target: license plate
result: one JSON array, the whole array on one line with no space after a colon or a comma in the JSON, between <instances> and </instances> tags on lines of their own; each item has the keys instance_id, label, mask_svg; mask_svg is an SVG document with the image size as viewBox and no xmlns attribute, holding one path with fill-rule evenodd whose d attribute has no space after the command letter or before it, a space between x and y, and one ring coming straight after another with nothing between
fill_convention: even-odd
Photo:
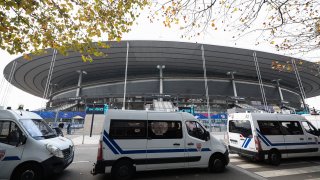
<instances>
[{"instance_id":1,"label":"license plate","mask_svg":"<svg viewBox=\"0 0 320 180\"><path fill-rule=\"evenodd\" d=\"M234 141L230 141L232 145L233 144L238 144L238 143Z\"/></svg>"}]
</instances>

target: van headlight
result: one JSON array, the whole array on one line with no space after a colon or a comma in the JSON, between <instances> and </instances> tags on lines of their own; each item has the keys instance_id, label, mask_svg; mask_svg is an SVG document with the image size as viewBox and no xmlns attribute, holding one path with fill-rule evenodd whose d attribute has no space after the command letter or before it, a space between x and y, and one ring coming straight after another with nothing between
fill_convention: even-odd
<instances>
[{"instance_id":1,"label":"van headlight","mask_svg":"<svg viewBox=\"0 0 320 180\"><path fill-rule=\"evenodd\" d=\"M64 156L61 150L55 146L50 144L46 144L46 147L49 152L53 155L60 158L64 158Z\"/></svg>"}]
</instances>

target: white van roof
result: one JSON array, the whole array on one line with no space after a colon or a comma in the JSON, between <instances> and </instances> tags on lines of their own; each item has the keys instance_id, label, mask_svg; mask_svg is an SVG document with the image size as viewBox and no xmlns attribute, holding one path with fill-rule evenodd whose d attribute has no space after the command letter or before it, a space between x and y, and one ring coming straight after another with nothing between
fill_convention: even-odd
<instances>
[{"instance_id":1,"label":"white van roof","mask_svg":"<svg viewBox=\"0 0 320 180\"><path fill-rule=\"evenodd\" d=\"M304 120L306 119L302 116L297 114L284 114L266 113L234 113L229 115L229 118L236 120L238 119L240 120L247 119L251 119L268 120L272 120L272 118L278 118L274 120L280 119L283 120L289 120L287 121L294 120Z\"/></svg>"},{"instance_id":2,"label":"white van roof","mask_svg":"<svg viewBox=\"0 0 320 180\"><path fill-rule=\"evenodd\" d=\"M108 110L107 115L111 119L115 118L116 119L122 119L120 118L127 119L145 119L145 118L147 115L147 113L160 113L165 115L168 114L179 114L183 115L186 119L192 119L196 118L191 114L186 112L173 112L155 111L154 111L136 110Z\"/></svg>"},{"instance_id":3,"label":"white van roof","mask_svg":"<svg viewBox=\"0 0 320 180\"><path fill-rule=\"evenodd\" d=\"M0 110L0 119L43 119L40 116L35 113L27 111L13 110Z\"/></svg>"}]
</instances>

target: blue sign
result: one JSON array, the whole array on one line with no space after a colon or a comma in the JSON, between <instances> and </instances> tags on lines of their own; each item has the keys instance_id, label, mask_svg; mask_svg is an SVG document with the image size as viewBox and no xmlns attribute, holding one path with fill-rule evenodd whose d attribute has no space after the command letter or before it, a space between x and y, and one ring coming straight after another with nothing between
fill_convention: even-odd
<instances>
[{"instance_id":1,"label":"blue sign","mask_svg":"<svg viewBox=\"0 0 320 180\"><path fill-rule=\"evenodd\" d=\"M56 112L48 111L32 111L35 113L39 115L44 119L55 119L55 118L59 119L63 118L61 119L71 119L76 116L81 116L79 117L85 118L86 114L85 112L76 112L70 111L62 112L62 111L57 113L59 114L56 117Z\"/></svg>"},{"instance_id":2,"label":"blue sign","mask_svg":"<svg viewBox=\"0 0 320 180\"><path fill-rule=\"evenodd\" d=\"M86 113L89 114L106 114L106 112L107 112L109 108L107 104L89 104L91 105L87 105L86 109Z\"/></svg>"},{"instance_id":3,"label":"blue sign","mask_svg":"<svg viewBox=\"0 0 320 180\"><path fill-rule=\"evenodd\" d=\"M194 107L178 107L178 111L181 112L187 112L193 115L195 114L194 109Z\"/></svg>"}]
</instances>

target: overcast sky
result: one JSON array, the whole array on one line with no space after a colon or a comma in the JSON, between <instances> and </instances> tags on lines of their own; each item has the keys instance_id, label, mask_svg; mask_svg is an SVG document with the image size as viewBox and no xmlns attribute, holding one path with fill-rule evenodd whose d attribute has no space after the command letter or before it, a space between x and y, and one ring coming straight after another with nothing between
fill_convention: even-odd
<instances>
[{"instance_id":1,"label":"overcast sky","mask_svg":"<svg viewBox=\"0 0 320 180\"><path fill-rule=\"evenodd\" d=\"M183 32L179 30L179 27L166 28L159 22L150 23L148 19L144 16L141 16L138 21L138 25L134 25L131 32L124 35L123 40L153 40L176 41L210 44L215 45L229 46L241 48L250 49L274 53L285 55L290 55L285 52L279 52L274 49L274 45L272 45L268 42L260 43L257 47L256 42L258 34L251 34L244 37L236 41L232 39L234 32L230 32L221 30L211 30L209 29L207 33L201 35L190 39L180 38ZM6 97L7 101L6 105L11 107L16 108L21 104L23 104L25 108L28 108L32 110L39 108L44 107L45 101L40 98L34 96L24 92L12 86ZM0 84L0 104L4 95L4 89L6 83L2 83L3 75L3 70L6 65L11 61L20 56L17 55L10 55L6 52L0 49ZM320 61L320 51L314 51L307 54L297 54L293 56L307 60L314 61ZM308 99L307 102L311 107L315 107L320 110L320 96ZM82 63L81 59L79 59L79 63Z\"/></svg>"}]
</instances>

